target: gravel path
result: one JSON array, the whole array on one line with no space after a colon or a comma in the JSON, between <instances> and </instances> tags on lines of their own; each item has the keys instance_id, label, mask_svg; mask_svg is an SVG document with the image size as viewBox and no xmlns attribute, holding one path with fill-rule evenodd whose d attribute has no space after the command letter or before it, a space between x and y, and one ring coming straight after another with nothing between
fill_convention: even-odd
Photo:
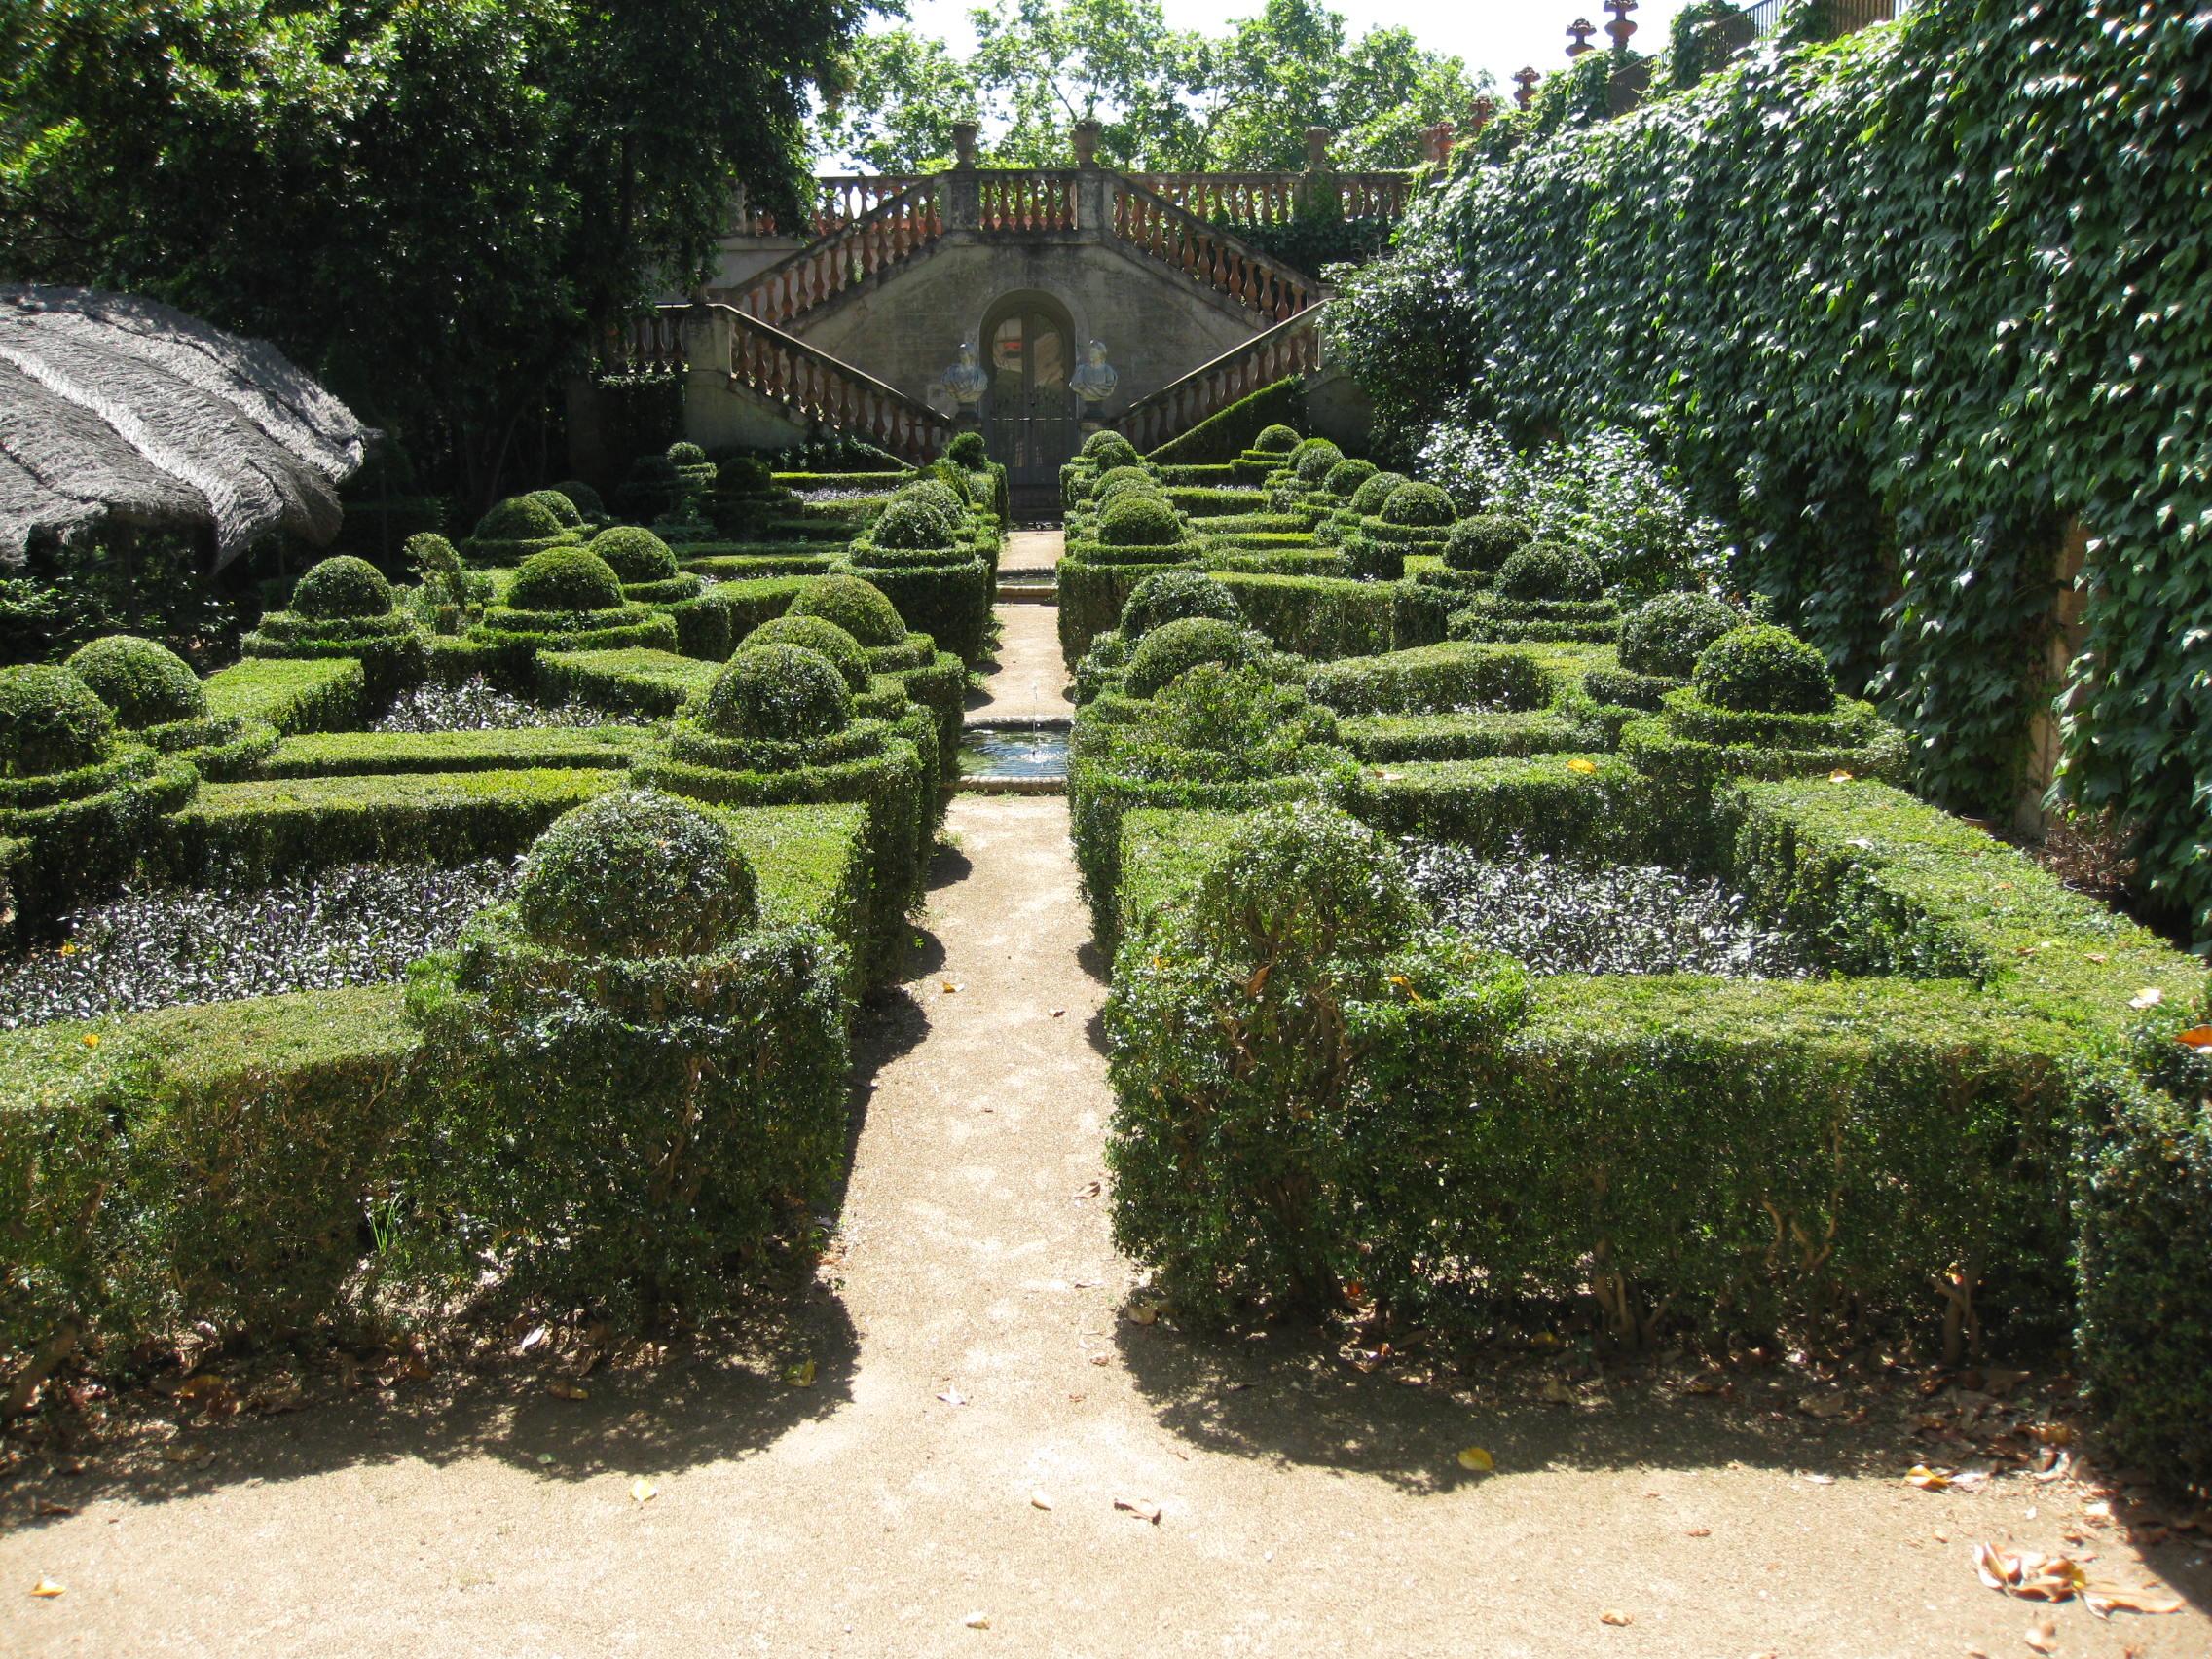
<instances>
[{"instance_id":1,"label":"gravel path","mask_svg":"<svg viewBox=\"0 0 2212 1659\"><path fill-rule=\"evenodd\" d=\"M1565 1407L1493 1380L1456 1390L1360 1371L1294 1334L1226 1346L1148 1322L1109 1234L1100 1146L1111 1103L1094 1021L1100 1003L1059 799L957 797L913 979L866 1022L866 1099L837 1247L806 1308L734 1345L592 1379L589 1400L555 1400L524 1361L382 1391L366 1384L294 1415L167 1430L17 1482L0 1543L0 1652L33 1654L475 1655L1370 1653L1521 1655L2018 1655L2037 1609L1981 1588L1968 1559L1973 1538L2052 1546L2081 1506L2066 1491L2009 1480L1977 1493L1919 1492L1899 1480L1915 1453L1753 1403L1608 1404L1599 1389ZM2055 1610L2059 1655L2212 1652L2203 1612L2101 1625L2077 1605ZM2199 1549L2165 1547L2157 1567L2205 1595ZM2140 1583L2135 1556L2098 1532L2099 1572ZM1478 1443L1495 1455L1496 1474L1462 1474L1454 1454ZM43 1574L68 1587L52 1601L25 1595Z\"/></svg>"}]
</instances>

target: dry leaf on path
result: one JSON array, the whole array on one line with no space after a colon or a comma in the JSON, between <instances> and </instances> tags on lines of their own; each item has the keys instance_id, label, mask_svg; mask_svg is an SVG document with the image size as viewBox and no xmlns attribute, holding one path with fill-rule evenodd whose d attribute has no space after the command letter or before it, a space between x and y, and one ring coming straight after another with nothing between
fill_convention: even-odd
<instances>
[{"instance_id":1,"label":"dry leaf on path","mask_svg":"<svg viewBox=\"0 0 2212 1659\"><path fill-rule=\"evenodd\" d=\"M2083 1601L2092 1614L2102 1619L2109 1618L2114 1611L2126 1611L2154 1615L2176 1614L2182 1610L2183 1603L2179 1598L2144 1591L2135 1591L2104 1586L2091 1586L2083 1592Z\"/></svg>"},{"instance_id":2,"label":"dry leaf on path","mask_svg":"<svg viewBox=\"0 0 2212 1659\"><path fill-rule=\"evenodd\" d=\"M990 1626L990 1618L983 1612L979 1610L969 1613L963 1622L965 1628L977 1630L988 1630Z\"/></svg>"},{"instance_id":3,"label":"dry leaf on path","mask_svg":"<svg viewBox=\"0 0 2212 1659\"><path fill-rule=\"evenodd\" d=\"M629 1485L629 1495L633 1502L643 1504L652 1500L657 1494L657 1487L649 1480L644 1477L637 1477Z\"/></svg>"},{"instance_id":4,"label":"dry leaf on path","mask_svg":"<svg viewBox=\"0 0 2212 1659\"><path fill-rule=\"evenodd\" d=\"M2056 1646L2056 1628L2053 1621L2046 1617L2030 1624L2024 1634L2023 1640L2029 1647L2040 1653L2050 1654Z\"/></svg>"},{"instance_id":5,"label":"dry leaf on path","mask_svg":"<svg viewBox=\"0 0 2212 1659\"><path fill-rule=\"evenodd\" d=\"M1041 1511L1051 1512L1053 1506L1048 1495L1041 1490L1034 1490L1029 1496L1029 1502L1032 1507Z\"/></svg>"},{"instance_id":6,"label":"dry leaf on path","mask_svg":"<svg viewBox=\"0 0 2212 1659\"><path fill-rule=\"evenodd\" d=\"M1975 1545L1974 1560L1978 1575L1987 1587L2027 1599L2056 1602L2068 1599L2086 1586L2086 1573L2080 1564L2065 1556L2047 1556L2036 1551L2001 1552L1984 1542Z\"/></svg>"},{"instance_id":7,"label":"dry leaf on path","mask_svg":"<svg viewBox=\"0 0 2212 1659\"><path fill-rule=\"evenodd\" d=\"M588 1389L566 1378L555 1378L548 1382L547 1391L553 1396L564 1400L578 1401L588 1399L589 1395Z\"/></svg>"},{"instance_id":8,"label":"dry leaf on path","mask_svg":"<svg viewBox=\"0 0 2212 1659\"><path fill-rule=\"evenodd\" d=\"M65 1593L65 1586L42 1575L29 1592L33 1597L48 1599L58 1597Z\"/></svg>"},{"instance_id":9,"label":"dry leaf on path","mask_svg":"<svg viewBox=\"0 0 2212 1659\"><path fill-rule=\"evenodd\" d=\"M1155 1526L1159 1525L1162 1511L1160 1505L1126 1497L1117 1497L1112 1501L1115 1510L1131 1514Z\"/></svg>"},{"instance_id":10,"label":"dry leaf on path","mask_svg":"<svg viewBox=\"0 0 2212 1659\"><path fill-rule=\"evenodd\" d=\"M1494 1461L1491 1453L1480 1446L1470 1446L1460 1450L1456 1455L1456 1461L1461 1469L1471 1472L1489 1473L1494 1471Z\"/></svg>"},{"instance_id":11,"label":"dry leaf on path","mask_svg":"<svg viewBox=\"0 0 2212 1659\"><path fill-rule=\"evenodd\" d=\"M816 1382L818 1372L817 1361L809 1357L784 1370L782 1381L789 1386L799 1388L812 1387Z\"/></svg>"},{"instance_id":12,"label":"dry leaf on path","mask_svg":"<svg viewBox=\"0 0 2212 1659\"><path fill-rule=\"evenodd\" d=\"M937 1394L936 1398L949 1406L958 1407L964 1406L968 1403L967 1399L954 1384L948 1383L945 1389Z\"/></svg>"},{"instance_id":13,"label":"dry leaf on path","mask_svg":"<svg viewBox=\"0 0 2212 1659\"><path fill-rule=\"evenodd\" d=\"M1604 1625L1614 1627L1627 1627L1633 1624L1633 1616L1625 1612L1614 1610L1602 1612L1600 1622Z\"/></svg>"},{"instance_id":14,"label":"dry leaf on path","mask_svg":"<svg viewBox=\"0 0 2212 1659\"><path fill-rule=\"evenodd\" d=\"M1938 1491L1947 1489L1952 1483L1950 1472L1933 1468L1924 1464L1915 1464L1904 1476L1905 1482L1922 1490Z\"/></svg>"}]
</instances>

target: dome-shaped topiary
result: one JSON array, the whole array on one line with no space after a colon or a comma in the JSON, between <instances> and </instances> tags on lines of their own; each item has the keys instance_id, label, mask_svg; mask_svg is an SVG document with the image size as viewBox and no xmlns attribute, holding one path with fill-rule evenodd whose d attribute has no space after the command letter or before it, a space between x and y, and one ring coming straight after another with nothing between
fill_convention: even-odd
<instances>
[{"instance_id":1,"label":"dome-shaped topiary","mask_svg":"<svg viewBox=\"0 0 2212 1659\"><path fill-rule=\"evenodd\" d=\"M1296 449L1301 440L1296 430L1288 424L1275 424L1263 428L1253 441L1253 451L1273 454L1287 454Z\"/></svg>"},{"instance_id":2,"label":"dome-shaped topiary","mask_svg":"<svg viewBox=\"0 0 2212 1659\"><path fill-rule=\"evenodd\" d=\"M1082 455L1102 469L1136 463L1140 458L1133 445L1122 434L1110 431L1100 431L1088 438L1082 448Z\"/></svg>"},{"instance_id":3,"label":"dome-shaped topiary","mask_svg":"<svg viewBox=\"0 0 2212 1659\"><path fill-rule=\"evenodd\" d=\"M667 454L655 452L640 456L633 461L626 482L633 485L661 486L673 486L678 482L677 464Z\"/></svg>"},{"instance_id":4,"label":"dome-shaped topiary","mask_svg":"<svg viewBox=\"0 0 2212 1659\"><path fill-rule=\"evenodd\" d=\"M988 464L987 447L982 434L971 431L958 433L951 441L944 452L944 458L967 469L979 470Z\"/></svg>"},{"instance_id":5,"label":"dome-shaped topiary","mask_svg":"<svg viewBox=\"0 0 2212 1659\"><path fill-rule=\"evenodd\" d=\"M668 580L679 574L676 557L665 541L649 530L636 526L613 526L597 534L584 551L603 560L614 572L620 584L627 585Z\"/></svg>"},{"instance_id":6,"label":"dome-shaped topiary","mask_svg":"<svg viewBox=\"0 0 2212 1659\"><path fill-rule=\"evenodd\" d=\"M1149 470L1141 465L1131 464L1111 468L1101 473L1092 488L1092 496L1101 505L1131 490L1141 494L1159 494L1159 482Z\"/></svg>"},{"instance_id":7,"label":"dome-shaped topiary","mask_svg":"<svg viewBox=\"0 0 2212 1659\"><path fill-rule=\"evenodd\" d=\"M1364 460L1341 460L1329 468L1323 482L1323 488L1331 495L1344 499L1349 499L1360 487L1380 471L1374 462Z\"/></svg>"},{"instance_id":8,"label":"dome-shaped topiary","mask_svg":"<svg viewBox=\"0 0 2212 1659\"><path fill-rule=\"evenodd\" d=\"M1509 555L1497 571L1494 589L1504 598L1521 601L1555 601L1587 602L1599 599L1603 592L1603 574L1594 561L1578 550L1558 542L1531 542Z\"/></svg>"},{"instance_id":9,"label":"dome-shaped topiary","mask_svg":"<svg viewBox=\"0 0 2212 1659\"><path fill-rule=\"evenodd\" d=\"M1409 479L1391 489L1378 516L1387 524L1414 527L1437 527L1451 525L1457 516L1449 496L1438 486Z\"/></svg>"},{"instance_id":10,"label":"dome-shaped topiary","mask_svg":"<svg viewBox=\"0 0 2212 1659\"><path fill-rule=\"evenodd\" d=\"M775 489L773 473L767 462L756 457L741 456L724 461L718 468L716 486L718 492L726 496L751 497L768 494Z\"/></svg>"},{"instance_id":11,"label":"dome-shaped topiary","mask_svg":"<svg viewBox=\"0 0 2212 1659\"><path fill-rule=\"evenodd\" d=\"M1836 699L1832 669L1817 649L1783 627L1762 624L1736 627L1710 644L1696 659L1692 682L1697 697L1717 707L1740 712L1816 714L1831 711Z\"/></svg>"},{"instance_id":12,"label":"dome-shaped topiary","mask_svg":"<svg viewBox=\"0 0 2212 1659\"><path fill-rule=\"evenodd\" d=\"M1379 516L1384 503L1395 489L1408 481L1403 474L1387 471L1379 471L1369 476L1353 493L1348 504L1349 510L1362 516Z\"/></svg>"},{"instance_id":13,"label":"dome-shaped topiary","mask_svg":"<svg viewBox=\"0 0 2212 1659\"><path fill-rule=\"evenodd\" d=\"M317 620L381 616L390 611L393 606L392 588L375 566L352 556L340 556L320 561L300 577L293 590L290 608L299 615Z\"/></svg>"},{"instance_id":14,"label":"dome-shaped topiary","mask_svg":"<svg viewBox=\"0 0 2212 1659\"><path fill-rule=\"evenodd\" d=\"M790 645L812 651L832 662L854 693L865 692L870 685L871 669L866 650L847 631L823 617L788 613L759 624L741 642L740 650L774 645Z\"/></svg>"},{"instance_id":15,"label":"dome-shaped topiary","mask_svg":"<svg viewBox=\"0 0 2212 1659\"><path fill-rule=\"evenodd\" d=\"M853 717L852 691L834 662L815 651L793 645L768 645L741 649L710 681L700 704L699 724L713 734L726 738L796 744L843 730Z\"/></svg>"},{"instance_id":16,"label":"dome-shaped topiary","mask_svg":"<svg viewBox=\"0 0 2212 1659\"><path fill-rule=\"evenodd\" d=\"M1293 453L1291 464L1296 477L1300 483L1310 488L1319 487L1334 467L1345 460L1341 448L1328 439L1315 437L1305 440Z\"/></svg>"},{"instance_id":17,"label":"dome-shaped topiary","mask_svg":"<svg viewBox=\"0 0 2212 1659\"><path fill-rule=\"evenodd\" d=\"M625 790L601 796L558 819L530 849L518 880L515 904L525 931L540 944L578 955L636 959L706 954L756 925L758 919L756 876L725 821L675 796L649 790Z\"/></svg>"},{"instance_id":18,"label":"dome-shaped topiary","mask_svg":"<svg viewBox=\"0 0 2212 1659\"><path fill-rule=\"evenodd\" d=\"M73 771L101 761L115 731L115 716L83 681L66 669L40 664L0 668L0 776L29 777Z\"/></svg>"},{"instance_id":19,"label":"dome-shaped topiary","mask_svg":"<svg viewBox=\"0 0 2212 1659\"><path fill-rule=\"evenodd\" d=\"M434 532L426 532L409 535L402 547L402 554L410 571L420 578L458 575L463 568L459 552L445 535Z\"/></svg>"},{"instance_id":20,"label":"dome-shaped topiary","mask_svg":"<svg viewBox=\"0 0 2212 1659\"><path fill-rule=\"evenodd\" d=\"M704 464L707 459L704 449L695 443L680 441L670 445L665 453L667 461L676 467L696 467Z\"/></svg>"},{"instance_id":21,"label":"dome-shaped topiary","mask_svg":"<svg viewBox=\"0 0 2212 1659\"><path fill-rule=\"evenodd\" d=\"M508 594L509 605L516 609L545 612L574 612L617 609L623 603L620 578L606 559L584 546L558 547L533 555L520 566Z\"/></svg>"},{"instance_id":22,"label":"dome-shaped topiary","mask_svg":"<svg viewBox=\"0 0 2212 1659\"><path fill-rule=\"evenodd\" d=\"M1170 546L1182 540L1182 527L1176 511L1163 498L1132 493L1113 500L1101 510L1097 523L1098 540L1108 545L1124 547Z\"/></svg>"},{"instance_id":23,"label":"dome-shaped topiary","mask_svg":"<svg viewBox=\"0 0 2212 1659\"><path fill-rule=\"evenodd\" d=\"M1241 963L1271 962L1293 975L1334 963L1372 969L1407 943L1429 921L1398 854L1385 837L1335 806L1306 802L1264 809L1248 818L1231 836L1225 857L1201 881L1193 906L1192 921L1198 941L1226 960Z\"/></svg>"},{"instance_id":24,"label":"dome-shaped topiary","mask_svg":"<svg viewBox=\"0 0 2212 1659\"><path fill-rule=\"evenodd\" d=\"M870 530L870 539L877 545L887 549L909 550L943 548L954 544L943 511L934 502L921 498L904 498L892 500L877 518Z\"/></svg>"},{"instance_id":25,"label":"dome-shaped topiary","mask_svg":"<svg viewBox=\"0 0 2212 1659\"><path fill-rule=\"evenodd\" d=\"M579 509L570 498L557 490L545 489L530 493L530 498L544 505L563 529L580 529L582 518Z\"/></svg>"},{"instance_id":26,"label":"dome-shaped topiary","mask_svg":"<svg viewBox=\"0 0 2212 1659\"><path fill-rule=\"evenodd\" d=\"M581 518L596 521L604 520L607 515L605 503L599 493L588 484L580 480L571 479L559 482L551 487L553 491L568 498Z\"/></svg>"},{"instance_id":27,"label":"dome-shaped topiary","mask_svg":"<svg viewBox=\"0 0 2212 1659\"><path fill-rule=\"evenodd\" d=\"M1532 532L1523 522L1500 514L1477 513L1455 522L1447 535L1442 554L1446 568L1461 572L1486 572L1497 571L1510 556L1532 541Z\"/></svg>"},{"instance_id":28,"label":"dome-shaped topiary","mask_svg":"<svg viewBox=\"0 0 2212 1659\"><path fill-rule=\"evenodd\" d=\"M68 657L65 667L107 705L125 728L137 729L202 718L207 711L206 693L196 672L178 654L157 642L125 635L111 635L87 643Z\"/></svg>"},{"instance_id":29,"label":"dome-shaped topiary","mask_svg":"<svg viewBox=\"0 0 2212 1659\"><path fill-rule=\"evenodd\" d=\"M901 645L906 639L906 628L895 607L883 591L864 579L847 575L830 575L808 583L790 608L789 614L818 616L836 624L866 647L872 648Z\"/></svg>"},{"instance_id":30,"label":"dome-shaped topiary","mask_svg":"<svg viewBox=\"0 0 2212 1659\"><path fill-rule=\"evenodd\" d=\"M1165 623L1188 617L1209 617L1241 626L1244 618L1240 606L1225 584L1204 571L1177 568L1155 572L1138 581L1122 612L1120 632L1129 642L1139 641Z\"/></svg>"},{"instance_id":31,"label":"dome-shaped topiary","mask_svg":"<svg viewBox=\"0 0 2212 1659\"><path fill-rule=\"evenodd\" d=\"M1638 674L1687 680L1705 648L1725 634L1745 624L1745 616L1728 604L1703 593L1672 592L1652 597L1624 621L1619 644L1619 659L1622 667Z\"/></svg>"},{"instance_id":32,"label":"dome-shaped topiary","mask_svg":"<svg viewBox=\"0 0 2212 1659\"><path fill-rule=\"evenodd\" d=\"M484 541L519 541L541 540L559 537L564 528L548 504L533 496L517 496L500 500L485 513L475 528L473 539Z\"/></svg>"},{"instance_id":33,"label":"dome-shaped topiary","mask_svg":"<svg viewBox=\"0 0 2212 1659\"><path fill-rule=\"evenodd\" d=\"M937 476L920 478L901 488L894 496L894 501L919 502L926 505L941 516L948 531L956 533L968 521L970 500Z\"/></svg>"},{"instance_id":34,"label":"dome-shaped topiary","mask_svg":"<svg viewBox=\"0 0 2212 1659\"><path fill-rule=\"evenodd\" d=\"M1141 698L1153 696L1194 667L1208 663L1239 668L1253 661L1256 653L1252 636L1234 622L1209 616L1192 616L1162 623L1146 635L1133 651L1124 684L1128 695Z\"/></svg>"}]
</instances>

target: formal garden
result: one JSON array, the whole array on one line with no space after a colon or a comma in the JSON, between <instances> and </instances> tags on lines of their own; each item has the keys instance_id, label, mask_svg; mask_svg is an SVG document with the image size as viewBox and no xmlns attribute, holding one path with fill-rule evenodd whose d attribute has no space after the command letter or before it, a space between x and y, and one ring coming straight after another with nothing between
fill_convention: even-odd
<instances>
[{"instance_id":1,"label":"formal garden","mask_svg":"<svg viewBox=\"0 0 2212 1659\"><path fill-rule=\"evenodd\" d=\"M247 561L225 627L193 624L166 565L143 629L64 627L8 583L13 666L0 667L0 1375L12 1468L76 1456L112 1426L283 1370L396 1385L524 1357L570 1402L626 1364L656 1410L666 1356L834 1299L847 1265L990 1188L991 1152L931 1150L922 1107L999 1112L972 1055L937 1060L938 1028L973 1018L1014 1077L1062 1041L1097 1121L1053 1125L1027 1202L1090 1205L1120 1291L1071 1327L1095 1377L1171 1332L1194 1375L1267 1342L1317 1344L1327 1365L1473 1400L1565 1355L1575 1389L1693 1371L1716 1397L1770 1372L1859 1426L1893 1391L1947 1413L1914 1487L2115 1476L2178 1552L2212 1532L2212 916L2202 643L2211 506L2206 18L2109 0L2017 8L1946 0L1835 40L1811 20L1732 61L1712 44L1734 8L1700 0L1627 113L1599 53L1442 148L1382 256L1329 268L1325 356L1145 447L1101 418L1058 472L1059 515L1040 535L972 420L914 457L826 427L788 447L654 438L595 482L515 460L480 512L387 447L344 490L345 526ZM2171 1614L2106 1533L2109 1560L1984 1551L1982 1582L2016 1599ZM1076 1032L1061 969L1021 947L1054 903L1075 915L1097 1020ZM988 884L1001 990L979 1011L963 883ZM883 1203L878 1171L952 1157L959 1181ZM1394 1406L1347 1392L1328 1432L1386 1436ZM946 1282L930 1257L873 1313L886 1329ZM777 1396L814 1390L822 1343L773 1361ZM1017 666L1066 717L1000 716ZM610 379L625 407L677 409L673 385ZM1959 1401L2006 1444L1968 1470ZM1217 1456L1227 1393L1176 1429ZM1064 1198L1079 1137L1098 1178Z\"/></svg>"}]
</instances>

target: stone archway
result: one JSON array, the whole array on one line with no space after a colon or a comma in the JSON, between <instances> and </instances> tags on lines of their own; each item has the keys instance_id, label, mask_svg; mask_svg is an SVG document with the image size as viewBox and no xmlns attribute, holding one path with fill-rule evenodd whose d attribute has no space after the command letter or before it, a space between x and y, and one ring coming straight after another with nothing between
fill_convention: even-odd
<instances>
[{"instance_id":1,"label":"stone archway","mask_svg":"<svg viewBox=\"0 0 2212 1659\"><path fill-rule=\"evenodd\" d=\"M1079 445L1080 399L1067 383L1075 367L1076 331L1066 308L1052 296L1035 291L1018 291L1002 296L986 313L981 337L983 364L990 379L979 408L988 453L1008 469L1012 509L1022 516L1051 515L1058 508L1058 471Z\"/></svg>"}]
</instances>

